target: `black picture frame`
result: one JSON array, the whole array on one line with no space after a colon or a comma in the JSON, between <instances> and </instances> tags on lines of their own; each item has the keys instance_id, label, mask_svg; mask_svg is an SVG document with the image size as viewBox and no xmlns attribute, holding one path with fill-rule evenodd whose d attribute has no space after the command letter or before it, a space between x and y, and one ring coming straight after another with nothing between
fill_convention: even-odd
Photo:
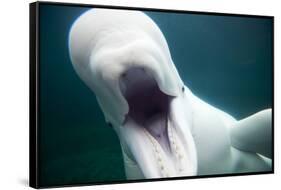
<instances>
[{"instance_id":1,"label":"black picture frame","mask_svg":"<svg viewBox=\"0 0 281 190\"><path fill-rule=\"evenodd\" d=\"M39 124L40 118L38 112L40 108L39 100L40 96L39 92L40 86L40 77L39 46L40 42L39 39L40 33L39 26L40 18L39 5L46 5L69 6L75 6L91 8L123 9L128 10L153 11L162 12L184 13L189 14L210 15L240 17L251 18L266 18L272 20L272 54L273 60L271 64L273 69L272 78L272 155L272 170L265 172L255 172L232 174L222 174L185 177L177 177L153 179L130 180L120 181L114 181L107 183L100 182L98 183L84 183L66 184L62 187L91 185L108 184L133 183L140 182L162 181L171 180L196 179L199 178L224 177L240 176L247 175L270 174L274 174L274 17L272 16L255 15L237 14L210 12L205 12L181 10L173 10L152 8L132 7L120 6L85 4L69 3L49 2L39 2L29 3L29 38L30 50L29 48L30 70L30 75L29 107L29 121L30 125L29 130L29 185L34 188L40 188L61 187L63 186L41 186L38 178L38 174L40 170L40 166L38 163L40 156L39 152L40 147L38 143L40 127Z\"/></svg>"}]
</instances>

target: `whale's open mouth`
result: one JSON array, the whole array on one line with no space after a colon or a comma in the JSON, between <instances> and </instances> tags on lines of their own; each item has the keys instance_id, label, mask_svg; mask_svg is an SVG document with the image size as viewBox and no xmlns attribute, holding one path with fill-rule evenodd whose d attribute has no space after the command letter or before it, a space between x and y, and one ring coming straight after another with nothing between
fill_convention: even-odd
<instances>
[{"instance_id":1,"label":"whale's open mouth","mask_svg":"<svg viewBox=\"0 0 281 190\"><path fill-rule=\"evenodd\" d=\"M132 132L127 134L131 135L129 142L127 142L134 152L131 155L142 171L145 177L151 177L155 176L164 177L194 175L194 166L191 165L190 159L187 155L189 145L178 126L182 125L175 120L175 114L173 110L173 102L177 97L170 96L161 91L152 73L149 69L137 67L127 69L120 77L119 82L121 91L129 106L129 111L123 124L125 128L124 130L129 130ZM150 170L147 173L146 170Z\"/></svg>"},{"instance_id":2,"label":"whale's open mouth","mask_svg":"<svg viewBox=\"0 0 281 190\"><path fill-rule=\"evenodd\" d=\"M168 119L170 108L170 103L173 97L165 94L159 88L156 81L151 73L147 70L143 68L135 68L135 67L128 70L122 74L120 81L120 85L121 91L123 95L127 101L129 106L129 112L127 117L135 122L146 131L160 144L162 149L167 153L171 152L170 142L168 136Z\"/></svg>"}]
</instances>

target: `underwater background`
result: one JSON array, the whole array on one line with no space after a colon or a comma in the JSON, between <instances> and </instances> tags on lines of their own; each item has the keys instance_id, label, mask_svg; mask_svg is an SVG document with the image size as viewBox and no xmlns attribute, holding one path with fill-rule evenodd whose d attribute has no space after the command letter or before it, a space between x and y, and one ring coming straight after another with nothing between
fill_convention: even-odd
<instances>
[{"instance_id":1,"label":"underwater background","mask_svg":"<svg viewBox=\"0 0 281 190\"><path fill-rule=\"evenodd\" d=\"M90 183L99 183L126 180L125 176L121 151L118 138L112 128L106 125L103 115L98 105L94 94L80 79L73 69L68 52L68 34L73 23L81 14L90 8L84 7L40 4L40 23L39 27L40 33L40 86L39 91L40 95L39 126L39 182L40 186L68 185ZM195 95L212 105L221 109L238 119L246 117L260 110L271 107L273 103L272 95L273 85L273 22L272 18L243 17L156 12L152 11L143 11L155 21L163 33L168 43L173 60L182 79Z\"/></svg>"}]
</instances>

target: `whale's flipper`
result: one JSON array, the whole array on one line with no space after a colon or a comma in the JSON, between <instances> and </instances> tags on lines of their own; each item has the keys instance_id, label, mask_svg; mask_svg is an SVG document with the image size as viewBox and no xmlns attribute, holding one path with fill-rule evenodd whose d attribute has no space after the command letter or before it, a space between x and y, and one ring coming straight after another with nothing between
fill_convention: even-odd
<instances>
[{"instance_id":1,"label":"whale's flipper","mask_svg":"<svg viewBox=\"0 0 281 190\"><path fill-rule=\"evenodd\" d=\"M231 142L234 147L241 150L257 153L272 159L272 113L271 109L267 109L259 112L244 119L237 122L235 125L231 130Z\"/></svg>"}]
</instances>

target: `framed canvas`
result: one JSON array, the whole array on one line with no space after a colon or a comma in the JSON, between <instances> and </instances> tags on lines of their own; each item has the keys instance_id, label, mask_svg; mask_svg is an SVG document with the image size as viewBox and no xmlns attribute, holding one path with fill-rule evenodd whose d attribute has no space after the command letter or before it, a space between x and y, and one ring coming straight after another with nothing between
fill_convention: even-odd
<instances>
[{"instance_id":1,"label":"framed canvas","mask_svg":"<svg viewBox=\"0 0 281 190\"><path fill-rule=\"evenodd\" d=\"M263 16L184 11L94 5L42 2L30 3L30 186L35 188L65 186L153 181L256 174L268 174L274 172L274 82L274 18L270 16Z\"/></svg>"}]
</instances>

